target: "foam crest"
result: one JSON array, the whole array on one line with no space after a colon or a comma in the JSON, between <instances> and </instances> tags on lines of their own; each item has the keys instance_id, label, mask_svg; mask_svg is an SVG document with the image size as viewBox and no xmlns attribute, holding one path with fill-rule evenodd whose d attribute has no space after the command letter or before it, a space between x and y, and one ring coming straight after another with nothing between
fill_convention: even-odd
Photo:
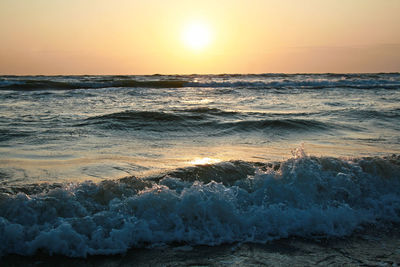
<instances>
[{"instance_id":1,"label":"foam crest","mask_svg":"<svg viewBox=\"0 0 400 267\"><path fill-rule=\"evenodd\" d=\"M366 77L345 79L320 78L317 74L307 79L301 80L297 80L295 76L291 76L286 79L273 80L255 81L208 81L189 82L184 86L195 87L206 87L217 88L221 87L234 88L267 89L314 89L337 88L371 89L399 89L400 83L398 80L388 79L374 79Z\"/></svg>"},{"instance_id":2,"label":"foam crest","mask_svg":"<svg viewBox=\"0 0 400 267\"><path fill-rule=\"evenodd\" d=\"M122 253L132 247L151 247L163 244L180 243L191 245L214 245L233 242L265 242L290 236L313 238L345 236L369 223L383 227L400 222L400 160L399 156L346 159L307 156L300 148L293 158L274 164L227 162L181 169L155 178L140 179L133 177L98 183L87 182L54 187L44 186L44 191L5 193L0 194L0 246L0 253L4 255L10 253L29 255L42 251L52 254L61 254L74 257L84 257L90 254L109 254Z\"/></svg>"}]
</instances>

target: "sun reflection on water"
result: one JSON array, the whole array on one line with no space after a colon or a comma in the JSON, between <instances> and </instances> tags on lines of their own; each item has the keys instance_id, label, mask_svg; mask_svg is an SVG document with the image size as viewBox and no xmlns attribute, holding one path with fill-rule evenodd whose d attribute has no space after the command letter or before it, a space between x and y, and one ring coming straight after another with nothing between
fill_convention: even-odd
<instances>
[{"instance_id":1,"label":"sun reflection on water","mask_svg":"<svg viewBox=\"0 0 400 267\"><path fill-rule=\"evenodd\" d=\"M200 165L213 164L221 162L221 160L220 159L205 157L203 158L195 158L194 160L190 161L191 164L196 165Z\"/></svg>"}]
</instances>

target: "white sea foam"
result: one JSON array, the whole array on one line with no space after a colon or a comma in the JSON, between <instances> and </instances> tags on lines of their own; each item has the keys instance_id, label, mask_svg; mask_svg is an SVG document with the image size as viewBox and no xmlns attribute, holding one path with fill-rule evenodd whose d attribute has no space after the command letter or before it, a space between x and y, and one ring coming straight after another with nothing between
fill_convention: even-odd
<instances>
[{"instance_id":1,"label":"white sea foam","mask_svg":"<svg viewBox=\"0 0 400 267\"><path fill-rule=\"evenodd\" d=\"M192 87L228 88L232 87L235 88L239 87L248 88L258 88L263 89L267 88L276 89L285 89L289 88L306 89L339 88L349 88L372 89L376 89L380 88L385 89L396 89L400 86L399 81L395 80L371 79L354 79L348 80L340 78L341 79L323 78L318 79L313 78L313 79L294 80L280 79L265 80L231 81L206 80L186 83L185 86Z\"/></svg>"},{"instance_id":2,"label":"white sea foam","mask_svg":"<svg viewBox=\"0 0 400 267\"><path fill-rule=\"evenodd\" d=\"M128 178L118 181L107 181L97 184L90 182L68 185L37 194L2 194L0 198L0 253L4 255L10 253L30 255L42 250L51 254L60 254L76 257L83 257L89 254L110 254L121 253L132 247L148 247L179 242L189 246L201 244L214 245L230 242L264 242L290 236L313 237L334 237L347 235L367 224L383 225L400 222L400 180L399 159L395 156L388 158L364 158L348 160L334 158L310 157L298 152L295 157L274 166L256 170L256 174L243 178L221 177L219 172L220 183L215 182L203 183L201 176L197 179L183 179L167 175L154 182ZM216 163L219 168L229 167L248 168L248 164L238 164Z\"/></svg>"}]
</instances>

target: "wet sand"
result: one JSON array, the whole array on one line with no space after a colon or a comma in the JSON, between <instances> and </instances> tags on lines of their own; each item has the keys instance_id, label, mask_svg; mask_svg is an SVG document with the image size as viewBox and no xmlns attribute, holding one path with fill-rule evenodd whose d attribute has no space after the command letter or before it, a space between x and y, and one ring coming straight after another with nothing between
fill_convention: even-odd
<instances>
[{"instance_id":1,"label":"wet sand","mask_svg":"<svg viewBox=\"0 0 400 267\"><path fill-rule=\"evenodd\" d=\"M85 259L79 258L70 258L62 256L51 256L44 254L38 254L30 257L15 255L4 256L0 261L0 266L102 266L106 267L123 266L400 266L400 227L396 226L390 230L373 229L362 233L356 233L347 238L327 239L307 239L294 237L275 241L265 244L236 243L212 247L208 246L194 246L179 245L148 249L132 249L123 255L103 256L89 256Z\"/></svg>"}]
</instances>

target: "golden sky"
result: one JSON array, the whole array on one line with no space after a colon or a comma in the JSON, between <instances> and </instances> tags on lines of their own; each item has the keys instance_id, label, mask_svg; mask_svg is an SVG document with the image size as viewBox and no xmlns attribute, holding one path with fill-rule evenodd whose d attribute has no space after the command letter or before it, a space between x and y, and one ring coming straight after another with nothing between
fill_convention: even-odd
<instances>
[{"instance_id":1,"label":"golden sky","mask_svg":"<svg viewBox=\"0 0 400 267\"><path fill-rule=\"evenodd\" d=\"M199 1L149 0L145 1L129 0L0 0L0 74L168 74L213 73L326 72L400 72L400 0L205 0ZM199 49L193 49L183 39L185 28L194 23L204 26L209 36L207 44Z\"/></svg>"}]
</instances>

